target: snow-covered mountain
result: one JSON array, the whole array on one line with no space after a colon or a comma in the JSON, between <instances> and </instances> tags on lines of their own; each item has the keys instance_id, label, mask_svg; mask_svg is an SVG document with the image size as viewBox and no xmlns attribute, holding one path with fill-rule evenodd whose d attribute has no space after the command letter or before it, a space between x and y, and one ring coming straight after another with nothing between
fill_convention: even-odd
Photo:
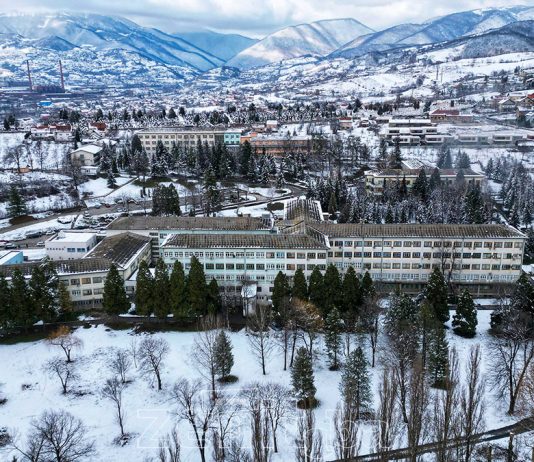
<instances>
[{"instance_id":1,"label":"snow-covered mountain","mask_svg":"<svg viewBox=\"0 0 534 462\"><path fill-rule=\"evenodd\" d=\"M132 52L160 64L190 67L198 71L203 71L222 65L223 60L195 46L181 38L153 29L142 27L124 18L87 14L80 14L59 13L55 14L6 14L0 15L0 33L20 36L33 41L35 46L45 45L59 51L71 46L82 47L91 47L94 51L119 50Z\"/></svg>"},{"instance_id":2,"label":"snow-covered mountain","mask_svg":"<svg viewBox=\"0 0 534 462\"><path fill-rule=\"evenodd\" d=\"M223 34L208 30L188 32L178 32L173 35L184 39L195 46L219 58L224 61L227 61L243 50L255 44L258 40L247 37L237 34Z\"/></svg>"},{"instance_id":3,"label":"snow-covered mountain","mask_svg":"<svg viewBox=\"0 0 534 462\"><path fill-rule=\"evenodd\" d=\"M508 8L490 8L456 13L432 19L422 24L403 24L381 31L358 38L346 44L332 53L332 57L342 57L351 58L364 55L370 52L379 51L408 46L429 44L454 40L461 37L485 32L493 29L497 29L514 22L534 19L534 7L515 6Z\"/></svg>"},{"instance_id":4,"label":"snow-covered mountain","mask_svg":"<svg viewBox=\"0 0 534 462\"><path fill-rule=\"evenodd\" d=\"M373 30L354 19L337 19L320 21L288 27L269 35L255 44L244 50L228 61L227 65L243 69L249 69L267 64L308 55L317 56L325 56L353 39L362 35L372 33Z\"/></svg>"}]
</instances>

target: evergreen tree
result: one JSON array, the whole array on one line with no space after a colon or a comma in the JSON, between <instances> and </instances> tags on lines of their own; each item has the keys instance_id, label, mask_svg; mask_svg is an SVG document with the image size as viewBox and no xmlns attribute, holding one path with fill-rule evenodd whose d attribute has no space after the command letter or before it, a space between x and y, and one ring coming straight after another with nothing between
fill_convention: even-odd
<instances>
[{"instance_id":1,"label":"evergreen tree","mask_svg":"<svg viewBox=\"0 0 534 462\"><path fill-rule=\"evenodd\" d=\"M478 323L477 318L477 311L471 295L467 289L465 289L460 296L457 306L456 313L453 317L452 324L455 333L464 337L471 338L476 335L476 328Z\"/></svg>"},{"instance_id":2,"label":"evergreen tree","mask_svg":"<svg viewBox=\"0 0 534 462\"><path fill-rule=\"evenodd\" d=\"M465 196L465 210L466 222L469 224L481 224L485 222L484 211L484 203L479 186L471 186L468 190Z\"/></svg>"},{"instance_id":3,"label":"evergreen tree","mask_svg":"<svg viewBox=\"0 0 534 462\"><path fill-rule=\"evenodd\" d=\"M366 271L362 279L361 284L361 295L364 299L368 297L374 296L376 294L376 290L374 286L374 283L371 276L368 271Z\"/></svg>"},{"instance_id":4,"label":"evergreen tree","mask_svg":"<svg viewBox=\"0 0 534 462\"><path fill-rule=\"evenodd\" d=\"M389 168L394 169L401 169L402 167L402 161L403 161L400 144L400 138L396 137L394 141L394 149L389 161Z\"/></svg>"},{"instance_id":5,"label":"evergreen tree","mask_svg":"<svg viewBox=\"0 0 534 462\"><path fill-rule=\"evenodd\" d=\"M412 192L417 196L423 201L426 201L428 196L428 184L426 174L424 169L422 168L420 171L418 176L414 182L412 189Z\"/></svg>"},{"instance_id":6,"label":"evergreen tree","mask_svg":"<svg viewBox=\"0 0 534 462\"><path fill-rule=\"evenodd\" d=\"M41 265L33 268L29 284L30 293L33 301L36 312L36 316L41 320L48 322L55 320L58 314L58 284L59 282L56 270L52 262L48 261Z\"/></svg>"},{"instance_id":7,"label":"evergreen tree","mask_svg":"<svg viewBox=\"0 0 534 462\"><path fill-rule=\"evenodd\" d=\"M32 325L37 321L36 316L34 303L27 285L23 274L19 269L15 269L12 274L11 281L11 303L13 315L13 319L16 326L22 327L26 329Z\"/></svg>"},{"instance_id":8,"label":"evergreen tree","mask_svg":"<svg viewBox=\"0 0 534 462\"><path fill-rule=\"evenodd\" d=\"M467 153L462 151L459 151L456 157L455 162L455 168L460 169L469 169L471 164L470 159Z\"/></svg>"},{"instance_id":9,"label":"evergreen tree","mask_svg":"<svg viewBox=\"0 0 534 462\"><path fill-rule=\"evenodd\" d=\"M310 276L308 293L309 295L309 300L313 303L318 307L322 306L324 298L324 283L323 276L318 266L315 266Z\"/></svg>"},{"instance_id":10,"label":"evergreen tree","mask_svg":"<svg viewBox=\"0 0 534 462\"><path fill-rule=\"evenodd\" d=\"M329 358L330 370L337 370L339 367L339 357L342 346L341 333L342 333L344 324L340 317L339 311L335 308L333 308L326 317L325 326L325 335L324 337L326 350Z\"/></svg>"},{"instance_id":11,"label":"evergreen tree","mask_svg":"<svg viewBox=\"0 0 534 462\"><path fill-rule=\"evenodd\" d=\"M124 282L115 264L111 264L104 286L104 290L102 304L106 312L111 315L116 315L128 312L130 305L125 289Z\"/></svg>"},{"instance_id":12,"label":"evergreen tree","mask_svg":"<svg viewBox=\"0 0 534 462\"><path fill-rule=\"evenodd\" d=\"M228 336L224 330L221 330L217 335L214 348L214 353L215 371L219 378L223 380L231 375L231 370L234 364L234 359L231 342Z\"/></svg>"},{"instance_id":13,"label":"evergreen tree","mask_svg":"<svg viewBox=\"0 0 534 462\"><path fill-rule=\"evenodd\" d=\"M292 297L298 299L305 301L308 299L308 290L306 278L303 270L299 268L295 271L293 280Z\"/></svg>"},{"instance_id":14,"label":"evergreen tree","mask_svg":"<svg viewBox=\"0 0 534 462\"><path fill-rule=\"evenodd\" d=\"M204 184L205 211L207 216L218 211L220 206L222 202L222 199L213 170L209 168L205 175Z\"/></svg>"},{"instance_id":15,"label":"evergreen tree","mask_svg":"<svg viewBox=\"0 0 534 462\"><path fill-rule=\"evenodd\" d=\"M327 268L324 277L324 294L323 305L319 307L322 311L323 319L325 319L330 311L334 308L340 308L342 297L341 284L341 280L338 269L335 265L331 264Z\"/></svg>"},{"instance_id":16,"label":"evergreen tree","mask_svg":"<svg viewBox=\"0 0 534 462\"><path fill-rule=\"evenodd\" d=\"M60 319L64 320L68 320L72 318L73 312L73 304L71 299L70 294L66 285L62 280L58 284L58 299L59 311Z\"/></svg>"},{"instance_id":17,"label":"evergreen tree","mask_svg":"<svg viewBox=\"0 0 534 462\"><path fill-rule=\"evenodd\" d=\"M360 282L353 267L350 266L344 276L342 286L342 300L341 309L344 318L349 318L353 320L357 319L359 311L362 301L361 297Z\"/></svg>"},{"instance_id":18,"label":"evergreen tree","mask_svg":"<svg viewBox=\"0 0 534 462\"><path fill-rule=\"evenodd\" d=\"M529 317L532 325L534 328L534 287L530 281L528 275L523 272L515 283L510 302L512 308Z\"/></svg>"},{"instance_id":19,"label":"evergreen tree","mask_svg":"<svg viewBox=\"0 0 534 462\"><path fill-rule=\"evenodd\" d=\"M115 189L117 185L117 183L114 175L111 169L109 169L107 173L107 187L111 189Z\"/></svg>"},{"instance_id":20,"label":"evergreen tree","mask_svg":"<svg viewBox=\"0 0 534 462\"><path fill-rule=\"evenodd\" d=\"M188 316L189 312L187 300L187 290L185 274L182 263L179 260L174 262L170 278L170 310L173 314L175 318L184 318Z\"/></svg>"},{"instance_id":21,"label":"evergreen tree","mask_svg":"<svg viewBox=\"0 0 534 462\"><path fill-rule=\"evenodd\" d=\"M272 296L271 297L273 309L277 312L281 312L281 305L290 298L291 292L289 281L286 275L280 271L279 271L274 280Z\"/></svg>"},{"instance_id":22,"label":"evergreen tree","mask_svg":"<svg viewBox=\"0 0 534 462\"><path fill-rule=\"evenodd\" d=\"M166 318L170 311L170 290L169 277L166 265L161 257L156 263L153 285L153 298L154 314L161 319L166 319Z\"/></svg>"},{"instance_id":23,"label":"evergreen tree","mask_svg":"<svg viewBox=\"0 0 534 462\"><path fill-rule=\"evenodd\" d=\"M139 153L143 152L143 146L141 141L138 135L134 134L132 137L130 146L131 148L131 152L132 152L134 156Z\"/></svg>"},{"instance_id":24,"label":"evergreen tree","mask_svg":"<svg viewBox=\"0 0 534 462\"><path fill-rule=\"evenodd\" d=\"M305 408L312 407L315 403L315 398L316 388L314 384L314 374L312 366L312 361L308 350L304 347L300 347L297 351L291 373L292 386L301 406Z\"/></svg>"},{"instance_id":25,"label":"evergreen tree","mask_svg":"<svg viewBox=\"0 0 534 462\"><path fill-rule=\"evenodd\" d=\"M207 304L207 287L204 270L202 265L194 255L191 259L190 269L187 280L187 291L189 304L192 316L201 316L206 314Z\"/></svg>"},{"instance_id":26,"label":"evergreen tree","mask_svg":"<svg viewBox=\"0 0 534 462\"><path fill-rule=\"evenodd\" d=\"M437 188L441 185L441 180L440 173L438 168L435 168L432 172L428 185L429 186L429 190L431 191Z\"/></svg>"},{"instance_id":27,"label":"evergreen tree","mask_svg":"<svg viewBox=\"0 0 534 462\"><path fill-rule=\"evenodd\" d=\"M439 267L435 267L428 280L424 293L427 300L437 320L443 323L449 320L449 310L447 302L448 294L447 284L446 283L442 272Z\"/></svg>"},{"instance_id":28,"label":"evergreen tree","mask_svg":"<svg viewBox=\"0 0 534 462\"><path fill-rule=\"evenodd\" d=\"M151 160L151 177L165 177L168 173L168 162L169 154L167 148L163 144L162 140L158 140L156 146L154 154Z\"/></svg>"},{"instance_id":29,"label":"evergreen tree","mask_svg":"<svg viewBox=\"0 0 534 462\"><path fill-rule=\"evenodd\" d=\"M222 309L222 303L219 286L217 280L213 277L210 282L207 286L207 297L208 313L214 315L219 314Z\"/></svg>"},{"instance_id":30,"label":"evergreen tree","mask_svg":"<svg viewBox=\"0 0 534 462\"><path fill-rule=\"evenodd\" d=\"M136 282L135 302L136 306L136 314L143 316L150 316L153 312L153 279L149 269L148 264L144 259L139 266Z\"/></svg>"},{"instance_id":31,"label":"evergreen tree","mask_svg":"<svg viewBox=\"0 0 534 462\"><path fill-rule=\"evenodd\" d=\"M452 167L452 158L451 154L450 147L446 145L442 145L440 152L438 155L438 159L436 164L439 169L451 169Z\"/></svg>"},{"instance_id":32,"label":"evergreen tree","mask_svg":"<svg viewBox=\"0 0 534 462\"><path fill-rule=\"evenodd\" d=\"M171 107L168 114L168 118L172 120L173 119L177 118L175 110Z\"/></svg>"},{"instance_id":33,"label":"evergreen tree","mask_svg":"<svg viewBox=\"0 0 534 462\"><path fill-rule=\"evenodd\" d=\"M6 329L13 323L14 317L11 295L11 289L8 283L3 274L0 274L0 301L1 299L0 308L0 329Z\"/></svg>"},{"instance_id":34,"label":"evergreen tree","mask_svg":"<svg viewBox=\"0 0 534 462\"><path fill-rule=\"evenodd\" d=\"M18 189L15 185L11 185L9 195L8 197L7 212L8 217L13 218L28 214L27 213L26 203L23 199Z\"/></svg>"},{"instance_id":35,"label":"evergreen tree","mask_svg":"<svg viewBox=\"0 0 534 462\"><path fill-rule=\"evenodd\" d=\"M448 369L448 362L449 352L448 343L445 336L445 330L442 326L438 326L432 330L429 342L428 361L428 371L432 386L439 388L444 388L446 385L446 380Z\"/></svg>"},{"instance_id":36,"label":"evergreen tree","mask_svg":"<svg viewBox=\"0 0 534 462\"><path fill-rule=\"evenodd\" d=\"M356 419L360 419L362 411L369 409L372 403L371 385L368 367L368 363L361 347L358 347L348 355L342 374L340 386L340 391L344 400L348 406L354 409Z\"/></svg>"},{"instance_id":37,"label":"evergreen tree","mask_svg":"<svg viewBox=\"0 0 534 462\"><path fill-rule=\"evenodd\" d=\"M240 169L240 173L244 176L249 176L251 168L252 149L250 144L247 139L243 144L240 145L239 159Z\"/></svg>"}]
</instances>

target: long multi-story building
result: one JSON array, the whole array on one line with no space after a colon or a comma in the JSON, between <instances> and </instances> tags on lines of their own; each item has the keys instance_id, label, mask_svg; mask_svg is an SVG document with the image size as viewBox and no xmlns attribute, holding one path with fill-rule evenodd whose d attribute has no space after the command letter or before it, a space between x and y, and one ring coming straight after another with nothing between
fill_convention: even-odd
<instances>
[{"instance_id":1,"label":"long multi-story building","mask_svg":"<svg viewBox=\"0 0 534 462\"><path fill-rule=\"evenodd\" d=\"M365 186L368 193L375 196L381 196L388 186L395 185L404 180L406 184L407 190L411 190L422 169L420 168L413 169L407 168L401 169L393 169L373 170L365 171ZM465 185L483 187L486 178L483 174L477 173L470 169L462 169ZM444 184L452 184L456 182L459 169L439 169L441 182ZM425 172L428 179L432 173L433 169L426 167Z\"/></svg>"},{"instance_id":2,"label":"long multi-story building","mask_svg":"<svg viewBox=\"0 0 534 462\"><path fill-rule=\"evenodd\" d=\"M219 143L224 144L226 139L228 144L233 144L236 140L236 136L232 136L223 129L218 130L197 128L179 127L169 127L165 128L153 128L139 131L136 133L139 137L143 147L149 156L154 154L158 141L162 142L164 146L170 149L173 143L185 148L195 148L199 143L206 144L211 147Z\"/></svg>"}]
</instances>

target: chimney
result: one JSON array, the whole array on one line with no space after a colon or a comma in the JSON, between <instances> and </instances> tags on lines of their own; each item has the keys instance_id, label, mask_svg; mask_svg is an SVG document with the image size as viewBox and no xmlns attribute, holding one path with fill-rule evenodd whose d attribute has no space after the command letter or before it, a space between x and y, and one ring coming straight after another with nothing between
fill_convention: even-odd
<instances>
[{"instance_id":1,"label":"chimney","mask_svg":"<svg viewBox=\"0 0 534 462\"><path fill-rule=\"evenodd\" d=\"M29 60L27 60L27 68L29 83L30 91L33 91L33 87L32 82L30 68Z\"/></svg>"},{"instance_id":2,"label":"chimney","mask_svg":"<svg viewBox=\"0 0 534 462\"><path fill-rule=\"evenodd\" d=\"M61 82L61 87L63 92L65 92L64 79L63 71L62 66L62 62L63 61L59 60L59 66Z\"/></svg>"}]
</instances>

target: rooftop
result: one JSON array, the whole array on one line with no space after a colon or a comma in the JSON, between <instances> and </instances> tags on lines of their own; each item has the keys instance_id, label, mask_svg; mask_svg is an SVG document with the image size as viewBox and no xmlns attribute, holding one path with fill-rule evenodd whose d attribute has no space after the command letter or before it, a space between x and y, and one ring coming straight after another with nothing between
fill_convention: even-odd
<instances>
[{"instance_id":1,"label":"rooftop","mask_svg":"<svg viewBox=\"0 0 534 462\"><path fill-rule=\"evenodd\" d=\"M11 250L9 251L1 251L0 254L0 265L2 265L6 262L7 262L22 252L19 250Z\"/></svg>"},{"instance_id":2,"label":"rooftop","mask_svg":"<svg viewBox=\"0 0 534 462\"><path fill-rule=\"evenodd\" d=\"M150 244L150 239L149 237L127 232L104 238L98 245L89 252L86 258L93 258L106 259L121 267L125 267L131 260L136 255L146 246Z\"/></svg>"},{"instance_id":3,"label":"rooftop","mask_svg":"<svg viewBox=\"0 0 534 462\"><path fill-rule=\"evenodd\" d=\"M51 262L56 269L58 275L75 274L102 272L108 272L112 262L110 260L103 258L85 258L83 259L79 259L56 261ZM31 262L22 264L6 265L0 266L0 274L2 274L9 279L17 268L22 272L24 276L30 276L33 269L43 264L42 262Z\"/></svg>"},{"instance_id":4,"label":"rooftop","mask_svg":"<svg viewBox=\"0 0 534 462\"><path fill-rule=\"evenodd\" d=\"M87 144L89 145L84 145L73 151L70 153L87 152L94 154L97 154L102 151L103 148L100 146L92 144Z\"/></svg>"},{"instance_id":5,"label":"rooftop","mask_svg":"<svg viewBox=\"0 0 534 462\"><path fill-rule=\"evenodd\" d=\"M137 131L136 134L144 134L173 133L191 132L194 133L211 133L224 134L227 129L215 129L199 127L182 126L180 127L165 127L149 128Z\"/></svg>"},{"instance_id":6,"label":"rooftop","mask_svg":"<svg viewBox=\"0 0 534 462\"><path fill-rule=\"evenodd\" d=\"M326 249L327 247L316 240L306 235L269 234L265 235L237 234L197 234L191 235L181 234L170 236L163 246L166 247L189 248L195 249L216 248L235 248L239 249L250 248L277 249Z\"/></svg>"},{"instance_id":7,"label":"rooftop","mask_svg":"<svg viewBox=\"0 0 534 462\"><path fill-rule=\"evenodd\" d=\"M407 168L409 169L393 169L371 170L365 172L366 175L383 176L392 176L401 177L405 175L419 175L421 169L418 168L414 169ZM460 170L462 170L464 176L469 176L484 177L484 175L473 171L474 170L468 169L438 169L441 176L456 176ZM427 175L431 175L434 169L433 167L426 167L425 171Z\"/></svg>"},{"instance_id":8,"label":"rooftop","mask_svg":"<svg viewBox=\"0 0 534 462\"><path fill-rule=\"evenodd\" d=\"M90 232L63 231L61 231L55 236L51 237L48 241L75 242L86 242L92 239L96 236L96 233Z\"/></svg>"},{"instance_id":9,"label":"rooftop","mask_svg":"<svg viewBox=\"0 0 534 462\"><path fill-rule=\"evenodd\" d=\"M150 216L133 216L120 218L112 222L107 228L111 230L172 230L176 229L195 230L220 230L243 231L266 230L270 228L270 222L258 217L186 217L170 216L166 217Z\"/></svg>"},{"instance_id":10,"label":"rooftop","mask_svg":"<svg viewBox=\"0 0 534 462\"><path fill-rule=\"evenodd\" d=\"M370 238L379 239L383 237L387 238L389 237L431 239L435 238L456 239L482 239L505 238L524 238L525 236L514 228L508 226L495 224L479 224L475 225L461 224L366 224L352 223L338 224L322 222L307 222L308 226L332 238L352 237L361 238Z\"/></svg>"}]
</instances>

